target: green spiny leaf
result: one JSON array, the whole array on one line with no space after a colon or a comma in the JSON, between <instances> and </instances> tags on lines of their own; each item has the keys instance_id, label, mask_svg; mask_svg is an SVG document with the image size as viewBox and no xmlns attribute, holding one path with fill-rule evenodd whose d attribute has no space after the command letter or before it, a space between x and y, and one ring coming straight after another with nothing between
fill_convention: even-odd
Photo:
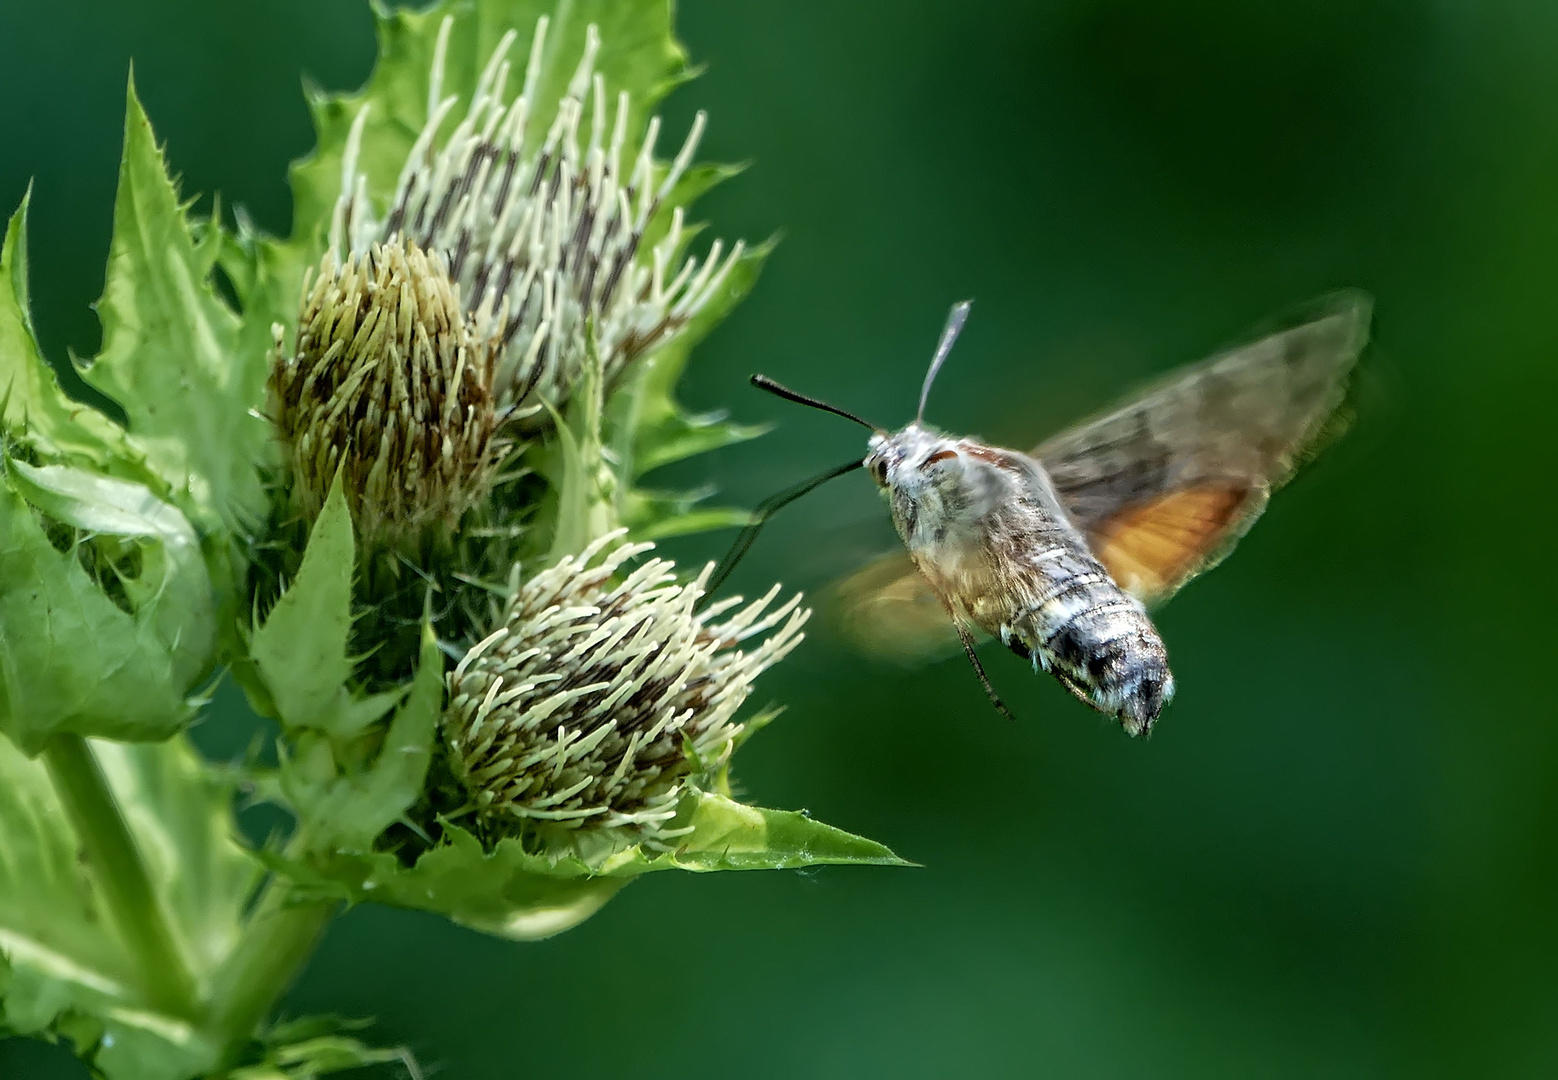
<instances>
[{"instance_id":1,"label":"green spiny leaf","mask_svg":"<svg viewBox=\"0 0 1558 1080\"><path fill-rule=\"evenodd\" d=\"M670 537L727 528L740 528L750 523L752 516L747 510L736 507L706 507L699 505L713 492L710 488L685 492L656 492L639 489L630 490L621 501L620 514L622 523L630 529L630 538L636 541L656 541Z\"/></svg>"},{"instance_id":2,"label":"green spiny leaf","mask_svg":"<svg viewBox=\"0 0 1558 1080\"><path fill-rule=\"evenodd\" d=\"M220 238L214 231L197 247L184 208L131 83L127 93L126 131L104 294L96 306L103 326L103 347L89 372L89 381L125 408L130 428L151 467L167 481L171 498L204 530L244 526L262 518L266 501L257 465L268 452L270 433L260 415L266 370L262 357L239 351L239 320L217 295L209 279L220 248Z\"/></svg>"},{"instance_id":3,"label":"green spiny leaf","mask_svg":"<svg viewBox=\"0 0 1558 1080\"><path fill-rule=\"evenodd\" d=\"M367 852L378 835L403 816L422 794L443 697L443 653L430 628L425 626L418 670L405 697L388 728L373 764L356 775L335 776L334 763L314 765L321 772L308 783L298 783L284 771L282 782L299 814L311 849Z\"/></svg>"},{"instance_id":4,"label":"green spiny leaf","mask_svg":"<svg viewBox=\"0 0 1558 1080\"><path fill-rule=\"evenodd\" d=\"M689 822L694 829L668 858L678 867L691 870L787 869L826 864L908 865L884 846L817 821L802 812L772 810L744 805L718 793L700 792Z\"/></svg>"},{"instance_id":5,"label":"green spiny leaf","mask_svg":"<svg viewBox=\"0 0 1558 1080\"><path fill-rule=\"evenodd\" d=\"M305 264L300 253L262 234L239 207L236 232L229 231L213 220L203 224L218 241L217 263L226 275L241 306L241 322L235 346L234 365L236 370L266 372L271 364L275 340L272 328L277 325L295 327ZM317 252L305 265L314 266L318 257Z\"/></svg>"},{"instance_id":6,"label":"green spiny leaf","mask_svg":"<svg viewBox=\"0 0 1558 1080\"><path fill-rule=\"evenodd\" d=\"M394 854L343 855L320 866L278 865L305 889L354 901L369 901L440 913L465 926L516 940L530 940L560 933L589 917L631 879L646 873L675 869L703 872L721 870L791 869L830 864L908 865L884 846L818 822L804 814L746 806L718 793L689 791L677 821L693 830L671 852L657 853L633 847L587 861L577 857L552 858L528 852L517 839L500 839L489 852L473 834L446 821L441 842L407 869Z\"/></svg>"},{"instance_id":7,"label":"green spiny leaf","mask_svg":"<svg viewBox=\"0 0 1558 1080\"><path fill-rule=\"evenodd\" d=\"M756 438L771 430L769 425L741 425L726 422L724 413L689 414L678 408L676 412L658 421L650 432L640 429L641 446L644 452L634 460L635 470L641 475L661 466Z\"/></svg>"},{"instance_id":8,"label":"green spiny leaf","mask_svg":"<svg viewBox=\"0 0 1558 1080\"><path fill-rule=\"evenodd\" d=\"M686 209L718 185L741 174L747 166L741 164L717 163L698 163L690 166L674 187L659 211L649 223L640 244L641 250L650 250L662 240L669 230L674 208L679 207ZM686 245L702 230L696 223L683 226L681 249L685 250ZM669 261L674 264L679 261L680 251Z\"/></svg>"},{"instance_id":9,"label":"green spiny leaf","mask_svg":"<svg viewBox=\"0 0 1558 1080\"><path fill-rule=\"evenodd\" d=\"M216 603L212 582L193 528L179 509L158 499L143 485L64 465L33 467L19 460L9 464L11 485L46 518L88 534L83 541L103 560L132 545L138 558L129 570L114 565L105 571L112 574L138 619L150 626L171 657L176 686L187 691L208 674L216 656Z\"/></svg>"},{"instance_id":10,"label":"green spiny leaf","mask_svg":"<svg viewBox=\"0 0 1558 1080\"><path fill-rule=\"evenodd\" d=\"M0 255L0 426L45 457L85 464L165 490L163 482L146 468L142 454L133 447L120 427L92 408L68 398L37 348L29 307L26 222L31 190L9 221Z\"/></svg>"},{"instance_id":11,"label":"green spiny leaf","mask_svg":"<svg viewBox=\"0 0 1558 1080\"><path fill-rule=\"evenodd\" d=\"M258 1064L234 1070L227 1080L311 1080L338 1072L364 1068L372 1065L398 1063L406 1067L409 1075L416 1076L413 1057L407 1048L372 1048L344 1032L367 1025L330 1016L316 1016L278 1024L264 1035L264 1060Z\"/></svg>"},{"instance_id":12,"label":"green spiny leaf","mask_svg":"<svg viewBox=\"0 0 1558 1080\"><path fill-rule=\"evenodd\" d=\"M231 813L235 778L207 765L182 736L162 746L130 746L98 741L92 745L141 850L154 886L167 911L202 990L237 943L245 910L259 879L261 866L243 846Z\"/></svg>"},{"instance_id":13,"label":"green spiny leaf","mask_svg":"<svg viewBox=\"0 0 1558 1080\"><path fill-rule=\"evenodd\" d=\"M518 841L503 840L491 854L484 851L474 836L456 827L446 827L447 842L424 855L410 871L379 859L376 873L364 881L383 903L440 911L459 924L515 940L534 940L552 936L580 923L600 909L626 883L626 879L592 875L577 859L558 865L524 851Z\"/></svg>"},{"instance_id":14,"label":"green spiny leaf","mask_svg":"<svg viewBox=\"0 0 1558 1080\"><path fill-rule=\"evenodd\" d=\"M425 626L417 671L406 697L390 724L378 756L343 821L349 827L348 840L365 846L403 815L421 795L430 762L435 730L443 702L443 652L430 627Z\"/></svg>"},{"instance_id":15,"label":"green spiny leaf","mask_svg":"<svg viewBox=\"0 0 1558 1080\"><path fill-rule=\"evenodd\" d=\"M588 349L580 381L568 405L567 423L557 422L557 437L548 447L539 470L548 480L555 495L551 546L548 563L578 552L594 540L617 527L617 473L608 465L602 443L603 379L598 354L593 347Z\"/></svg>"},{"instance_id":16,"label":"green spiny leaf","mask_svg":"<svg viewBox=\"0 0 1558 1080\"><path fill-rule=\"evenodd\" d=\"M618 515L635 540L649 540L746 525L751 515L738 508L700 506L713 489L678 492L651 491L633 486L636 480L655 468L760 436L767 426L731 424L720 414L690 414L675 400L675 389L693 349L752 288L773 243L768 243L744 255L733 268L723 286L684 331L646 361L636 377L614 395L608 410L608 436L619 477Z\"/></svg>"},{"instance_id":17,"label":"green spiny leaf","mask_svg":"<svg viewBox=\"0 0 1558 1080\"><path fill-rule=\"evenodd\" d=\"M630 474L635 479L660 466L759 436L767 427L724 424L720 416L688 414L675 400L675 390L693 350L751 291L773 246L772 241L744 254L733 268L720 289L681 333L648 360L639 379L615 396L612 413L612 443L625 460L631 461ZM630 434L632 442L623 446L624 437Z\"/></svg>"},{"instance_id":18,"label":"green spiny leaf","mask_svg":"<svg viewBox=\"0 0 1558 1080\"><path fill-rule=\"evenodd\" d=\"M56 550L34 512L16 490L8 469L0 493L0 730L31 755L37 753L51 733L66 732L135 741L167 739L192 716L166 642L160 639L158 622L151 613L129 614L113 603L75 557Z\"/></svg>"},{"instance_id":19,"label":"green spiny leaf","mask_svg":"<svg viewBox=\"0 0 1558 1080\"><path fill-rule=\"evenodd\" d=\"M0 1013L9 1032L67 1039L106 1080L181 1080L214 1069L219 1051L186 1022L153 1011L138 994L132 960L115 933L98 886L78 861L78 843L56 798L46 770L0 738L0 948L10 969L10 982L0 981ZM207 769L182 738L151 746L93 743L93 748L146 861L154 889L171 921L181 947L203 989L239 937L242 914L261 867L235 841L230 813L232 789Z\"/></svg>"},{"instance_id":20,"label":"green spiny leaf","mask_svg":"<svg viewBox=\"0 0 1558 1080\"><path fill-rule=\"evenodd\" d=\"M353 668L347 652L352 623L351 611L354 546L351 518L338 476L310 533L298 575L254 634L249 651L283 722L289 726L321 728L346 737L359 733L374 717L354 716L346 684Z\"/></svg>"}]
</instances>

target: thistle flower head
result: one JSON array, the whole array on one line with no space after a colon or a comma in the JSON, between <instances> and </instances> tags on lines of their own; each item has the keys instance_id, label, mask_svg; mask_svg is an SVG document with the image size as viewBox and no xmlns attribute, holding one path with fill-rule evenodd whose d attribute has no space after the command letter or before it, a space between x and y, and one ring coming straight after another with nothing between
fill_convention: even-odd
<instances>
[{"instance_id":1,"label":"thistle flower head","mask_svg":"<svg viewBox=\"0 0 1558 1080\"><path fill-rule=\"evenodd\" d=\"M670 826L687 778L723 767L744 725L733 719L757 675L785 656L799 641L809 611L800 607L800 595L769 611L780 587L748 605L732 598L699 607L712 564L690 583L678 584L669 561L652 557L613 585L613 578L628 560L648 552L654 545L624 543L618 530L537 575L513 592L500 627L470 650L451 675L444 729L455 769L483 816L570 830L614 830L655 847L677 834ZM748 651L738 645L770 630L766 638Z\"/></svg>"},{"instance_id":2,"label":"thistle flower head","mask_svg":"<svg viewBox=\"0 0 1558 1080\"><path fill-rule=\"evenodd\" d=\"M492 388L494 345L475 331L440 258L406 241L374 246L341 262L328 253L313 280L305 282L297 335L289 357L279 327L270 380L271 412L290 459L294 498L307 518L316 517L339 469L360 535L369 543L404 548L435 525L451 531L464 512L487 493L500 453Z\"/></svg>"},{"instance_id":3,"label":"thistle flower head","mask_svg":"<svg viewBox=\"0 0 1558 1080\"><path fill-rule=\"evenodd\" d=\"M631 102L625 92L612 97L594 65L601 40L591 25L583 54L548 127L539 129L532 116L555 103L536 101L548 20L539 19L518 96L508 97L513 30L502 38L480 78L463 118L440 140L459 98L443 96L442 81L450 21L441 27L430 79L427 122L405 162L387 212L376 217L355 162L364 114L360 114L343 162L343 185L331 226L331 247L343 259L400 236L444 257L467 309L498 350L493 385L501 409L534 402L533 393L557 407L567 398L585 362L585 321L591 318L607 390L634 360L674 337L718 290L743 250L715 241L703 258L680 257L687 238L680 208L674 208L666 235L646 253L642 240L690 164L706 120L701 112L669 168L654 161L660 124L652 119L643 133L628 131Z\"/></svg>"}]
</instances>

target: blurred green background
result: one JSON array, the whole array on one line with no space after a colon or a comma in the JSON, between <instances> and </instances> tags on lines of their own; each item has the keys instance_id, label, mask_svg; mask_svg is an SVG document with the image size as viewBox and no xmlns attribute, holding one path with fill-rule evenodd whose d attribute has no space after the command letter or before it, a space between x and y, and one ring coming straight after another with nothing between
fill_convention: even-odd
<instances>
[{"instance_id":1,"label":"blurred green background","mask_svg":"<svg viewBox=\"0 0 1558 1080\"><path fill-rule=\"evenodd\" d=\"M935 423L1024 447L1144 378L1205 354L1270 313L1338 285L1376 294L1376 336L1354 432L1285 491L1233 558L1160 615L1181 691L1151 742L1135 744L998 649L987 667L1021 721L997 717L960 658L910 673L851 653L825 625L759 688L791 710L740 755L745 793L885 841L924 869L656 877L636 885L580 929L539 945L497 942L422 915L362 907L338 921L286 1005L378 1017L377 1040L408 1042L436 1075L452 1077L1546 1077L1558 1075L1558 722L1554 707L1553 406L1558 375L1558 4L1441 0L921 0L686 0L680 32L707 73L669 103L672 132L709 108L706 156L754 163L702 206L723 236L785 235L756 293L696 356L684 392L692 404L782 424L771 436L696 465L745 504L860 451L859 429L755 393L743 381L757 370L891 424L907 417L948 303L975 296L974 317L931 402ZM284 164L311 144L298 79L346 89L365 78L372 56L370 16L358 0L239 3L0 1L0 208L8 212L34 177L32 266L38 329L51 356L91 352L111 215L127 60L187 193L218 190L276 231L289 224ZM819 491L775 521L737 577L749 589L778 578L814 591L892 538L868 481L858 474ZM0 1076L84 1076L57 1050L18 1041L0 1046ZM245 721L232 709L207 721L198 737L225 754ZM718 555L726 535L676 545L683 559Z\"/></svg>"}]
</instances>

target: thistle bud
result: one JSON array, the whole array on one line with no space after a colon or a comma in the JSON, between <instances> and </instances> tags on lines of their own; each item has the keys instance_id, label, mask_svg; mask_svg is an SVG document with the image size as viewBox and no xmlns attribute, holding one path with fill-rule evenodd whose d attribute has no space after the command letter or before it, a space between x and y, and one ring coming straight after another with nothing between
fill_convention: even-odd
<instances>
[{"instance_id":1,"label":"thistle bud","mask_svg":"<svg viewBox=\"0 0 1558 1080\"><path fill-rule=\"evenodd\" d=\"M670 826L688 778L715 773L725 765L745 725L733 719L757 675L784 657L802 639L801 628L809 616L798 595L771 611L779 586L749 605L734 597L700 607L712 564L690 583L678 584L669 561L652 557L613 585L613 578L628 560L648 552L653 544L623 544L621 530L596 541L576 557L565 557L515 590L498 629L472 648L451 674L444 730L455 773L466 786L477 812L491 822L528 825L535 831L613 830L626 841L661 847L679 832ZM764 641L748 651L737 646L769 631Z\"/></svg>"},{"instance_id":2,"label":"thistle bud","mask_svg":"<svg viewBox=\"0 0 1558 1080\"><path fill-rule=\"evenodd\" d=\"M305 284L294 350L286 357L280 329L270 378L271 412L290 460L294 501L309 521L316 517L339 469L360 537L370 546L403 548L416 545L434 526L448 532L489 489L499 456L492 385L494 343L476 332L440 259L407 242L375 246L340 263L328 253L314 278Z\"/></svg>"},{"instance_id":3,"label":"thistle bud","mask_svg":"<svg viewBox=\"0 0 1558 1080\"><path fill-rule=\"evenodd\" d=\"M342 185L331 226L330 246L344 256L402 236L445 257L468 309L498 344L493 388L501 408L547 421L538 399L560 408L583 373L589 321L607 392L635 361L678 335L719 291L745 249L716 240L700 258L685 253L691 234L675 201L706 124L700 112L673 160L663 164L654 158L661 126L658 117L635 131L629 94L612 93L594 66L602 44L595 26L588 26L585 48L560 100L540 100L549 19L538 19L518 95L509 95L514 31L504 34L478 79L462 118L456 119L457 96L444 96L443 79L450 21L444 22L431 67L427 121L403 166L390 203L377 213L357 163L366 111L359 114L343 158Z\"/></svg>"}]
</instances>

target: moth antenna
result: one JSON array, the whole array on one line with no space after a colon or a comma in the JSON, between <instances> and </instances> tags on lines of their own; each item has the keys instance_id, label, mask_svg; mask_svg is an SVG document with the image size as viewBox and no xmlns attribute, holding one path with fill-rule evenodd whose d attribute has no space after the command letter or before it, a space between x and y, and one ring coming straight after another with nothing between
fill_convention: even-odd
<instances>
[{"instance_id":1,"label":"moth antenna","mask_svg":"<svg viewBox=\"0 0 1558 1080\"><path fill-rule=\"evenodd\" d=\"M986 674L976 654L974 641L966 626L960 621L955 621L955 625L966 655L972 665L979 680L992 705L1009 720L1015 720L1015 716L998 696ZM963 305L966 314L966 304Z\"/></svg>"},{"instance_id":2,"label":"moth antenna","mask_svg":"<svg viewBox=\"0 0 1558 1080\"><path fill-rule=\"evenodd\" d=\"M962 301L953 305L923 384L916 421L922 421L930 389L940 369L944 363L968 316L972 301Z\"/></svg>"},{"instance_id":3,"label":"moth antenna","mask_svg":"<svg viewBox=\"0 0 1558 1080\"><path fill-rule=\"evenodd\" d=\"M865 459L857 459L832 468L802 483L768 498L754 509L751 522L744 528L706 585L706 593L711 595L726 579L753 544L761 528L778 510L829 480L862 467Z\"/></svg>"},{"instance_id":4,"label":"moth antenna","mask_svg":"<svg viewBox=\"0 0 1558 1080\"><path fill-rule=\"evenodd\" d=\"M879 434L886 434L883 429L850 412L791 390L762 374L753 374L750 380L753 386L790 401L837 415L868 428Z\"/></svg>"}]
</instances>

